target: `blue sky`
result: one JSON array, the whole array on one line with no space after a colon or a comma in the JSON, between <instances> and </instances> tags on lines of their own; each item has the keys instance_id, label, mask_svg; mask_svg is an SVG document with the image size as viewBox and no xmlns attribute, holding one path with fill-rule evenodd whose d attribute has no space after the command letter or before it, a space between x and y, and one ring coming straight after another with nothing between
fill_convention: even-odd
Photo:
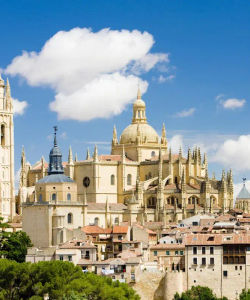
<instances>
[{"instance_id":1,"label":"blue sky","mask_svg":"<svg viewBox=\"0 0 250 300\"><path fill-rule=\"evenodd\" d=\"M235 181L240 183L242 175L250 178L250 144L249 127L250 61L249 57L250 39L250 1L215 0L201 1L82 1L56 1L14 1L0 1L2 11L0 21L1 34L0 47L0 65L4 78L9 77L12 89L12 96L20 101L26 101L28 105L22 115L15 116L15 147L16 169L19 168L21 146L24 144L28 160L34 164L43 154L47 160L51 142L50 137L53 125L57 124L61 134L60 145L66 160L69 144L78 155L78 160L85 157L87 147L93 148L96 141L100 153L108 153L113 125L116 123L118 134L131 122L131 103L136 81L140 80L143 91L147 90L143 97L147 105L147 116L150 123L157 131L161 131L162 122L165 122L168 138L174 149L182 144L185 149L189 146L198 145L207 152L210 160L209 172L216 171L216 175L220 178L222 168L233 168ZM63 50L54 38L59 31L64 31L70 40L76 27L80 28L77 44L81 42L81 33L84 27L88 30L82 45L64 53L58 65L45 63L40 54L41 49L49 39L55 40L52 57L59 58ZM109 37L114 34L114 46L110 48L116 56L123 36L122 29L128 30L128 43L138 41L139 49L128 48L125 55L132 57L128 64L120 66L118 60L114 70L110 72L110 58L105 52L105 47L109 47ZM93 48L92 52L101 57L97 67L91 58L88 65L83 64L82 68L89 71L81 76L69 67L71 61L86 50L91 31L100 47ZM124 87L123 90L116 89L118 108L103 85L95 80L104 74L98 68L104 63L104 72L109 80L122 83L116 87ZM86 103L89 94L81 88L91 82L101 105L92 107L93 103ZM30 52L35 51L41 63L32 61L30 54L26 61L22 55L22 51ZM148 48L147 55L136 59L137 51L142 49ZM157 62L149 67L144 64L146 56L147 61L153 58L148 53L153 55ZM105 42L103 48L99 32L105 28L110 28L104 35ZM77 104L70 114L63 101ZM11 60L20 55L22 60L19 65ZM91 110L98 110L88 121L87 116ZM51 110L51 103L56 97L58 102ZM71 90L75 83L76 93ZM23 71L29 65L28 72ZM132 30L140 31L137 35ZM146 30L150 35L143 35ZM104 109L106 104L110 111Z\"/></svg>"}]
</instances>

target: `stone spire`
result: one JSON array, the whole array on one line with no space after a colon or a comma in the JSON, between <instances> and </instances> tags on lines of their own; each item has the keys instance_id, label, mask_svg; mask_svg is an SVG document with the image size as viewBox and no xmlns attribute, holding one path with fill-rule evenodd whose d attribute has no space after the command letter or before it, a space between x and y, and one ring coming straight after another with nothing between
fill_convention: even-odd
<instances>
[{"instance_id":1,"label":"stone spire","mask_svg":"<svg viewBox=\"0 0 250 300\"><path fill-rule=\"evenodd\" d=\"M48 175L63 174L64 172L62 164L62 155L60 150L58 146L57 145L57 139L56 135L58 128L57 130L57 126L54 126L54 147L51 149L49 157L49 162Z\"/></svg>"},{"instance_id":2,"label":"stone spire","mask_svg":"<svg viewBox=\"0 0 250 300\"><path fill-rule=\"evenodd\" d=\"M98 160L98 154L97 145L95 145L93 156L94 163L95 162L99 161Z\"/></svg>"},{"instance_id":3,"label":"stone spire","mask_svg":"<svg viewBox=\"0 0 250 300\"><path fill-rule=\"evenodd\" d=\"M165 124L163 123L162 129L161 144L166 145L167 144L166 133Z\"/></svg>"},{"instance_id":4,"label":"stone spire","mask_svg":"<svg viewBox=\"0 0 250 300\"><path fill-rule=\"evenodd\" d=\"M69 148L68 161L69 164L73 164L73 157L71 145Z\"/></svg>"},{"instance_id":5,"label":"stone spire","mask_svg":"<svg viewBox=\"0 0 250 300\"><path fill-rule=\"evenodd\" d=\"M172 157L173 159L172 155L171 146L169 149L169 162L172 162Z\"/></svg>"},{"instance_id":6,"label":"stone spire","mask_svg":"<svg viewBox=\"0 0 250 300\"><path fill-rule=\"evenodd\" d=\"M11 91L10 86L8 78L7 77L6 86L6 95L5 93L6 99L6 109L8 110L12 110L12 106Z\"/></svg>"},{"instance_id":7,"label":"stone spire","mask_svg":"<svg viewBox=\"0 0 250 300\"><path fill-rule=\"evenodd\" d=\"M75 153L75 162L79 161L78 160L77 153Z\"/></svg>"},{"instance_id":8,"label":"stone spire","mask_svg":"<svg viewBox=\"0 0 250 300\"><path fill-rule=\"evenodd\" d=\"M198 163L201 164L201 155L200 146L198 149Z\"/></svg>"},{"instance_id":9,"label":"stone spire","mask_svg":"<svg viewBox=\"0 0 250 300\"><path fill-rule=\"evenodd\" d=\"M22 147L21 162L21 166L20 177L19 186L22 187L26 186L27 185L26 178L26 160L24 146Z\"/></svg>"},{"instance_id":10,"label":"stone spire","mask_svg":"<svg viewBox=\"0 0 250 300\"><path fill-rule=\"evenodd\" d=\"M44 177L46 172L45 165L45 160L43 156L41 158L41 164L42 178Z\"/></svg>"},{"instance_id":11,"label":"stone spire","mask_svg":"<svg viewBox=\"0 0 250 300\"><path fill-rule=\"evenodd\" d=\"M179 152L179 160L183 159L182 158L182 147L180 145Z\"/></svg>"},{"instance_id":12,"label":"stone spire","mask_svg":"<svg viewBox=\"0 0 250 300\"><path fill-rule=\"evenodd\" d=\"M89 160L90 158L90 152L88 147L87 149L86 160Z\"/></svg>"},{"instance_id":13,"label":"stone spire","mask_svg":"<svg viewBox=\"0 0 250 300\"><path fill-rule=\"evenodd\" d=\"M205 168L205 180L208 181L209 179L207 165Z\"/></svg>"},{"instance_id":14,"label":"stone spire","mask_svg":"<svg viewBox=\"0 0 250 300\"><path fill-rule=\"evenodd\" d=\"M207 166L207 157L206 153L204 153L203 164L205 166Z\"/></svg>"},{"instance_id":15,"label":"stone spire","mask_svg":"<svg viewBox=\"0 0 250 300\"><path fill-rule=\"evenodd\" d=\"M0 101L3 101L4 97L4 93L5 85L4 81L1 76L1 73L0 76Z\"/></svg>"},{"instance_id":16,"label":"stone spire","mask_svg":"<svg viewBox=\"0 0 250 300\"><path fill-rule=\"evenodd\" d=\"M114 124L113 132L112 145L117 145L118 144L117 133L116 127Z\"/></svg>"},{"instance_id":17,"label":"stone spire","mask_svg":"<svg viewBox=\"0 0 250 300\"><path fill-rule=\"evenodd\" d=\"M189 148L188 148L188 154L187 158L190 163L192 159L191 149Z\"/></svg>"}]
</instances>

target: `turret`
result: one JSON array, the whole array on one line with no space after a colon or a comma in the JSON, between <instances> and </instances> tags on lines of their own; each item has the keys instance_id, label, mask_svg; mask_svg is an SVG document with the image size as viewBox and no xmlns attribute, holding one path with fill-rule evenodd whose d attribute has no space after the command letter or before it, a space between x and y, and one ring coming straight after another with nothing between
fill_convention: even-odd
<instances>
[{"instance_id":1,"label":"turret","mask_svg":"<svg viewBox=\"0 0 250 300\"><path fill-rule=\"evenodd\" d=\"M49 158L49 162L48 175L63 174L64 172L63 166L62 163L62 155L60 150L57 144L57 140L56 133L58 129L57 130L57 126L54 126L54 145L50 152Z\"/></svg>"},{"instance_id":2,"label":"turret","mask_svg":"<svg viewBox=\"0 0 250 300\"><path fill-rule=\"evenodd\" d=\"M113 146L118 144L117 133L115 125L114 124L113 133L112 144Z\"/></svg>"},{"instance_id":3,"label":"turret","mask_svg":"<svg viewBox=\"0 0 250 300\"><path fill-rule=\"evenodd\" d=\"M6 95L5 93L6 101L6 109L10 111L12 110L12 106L11 91L10 86L8 78L7 77L6 86Z\"/></svg>"},{"instance_id":4,"label":"turret","mask_svg":"<svg viewBox=\"0 0 250 300\"><path fill-rule=\"evenodd\" d=\"M141 93L140 88L138 88L137 99L134 103L133 106L133 116L132 123L147 123L146 112L146 107L145 103L141 98Z\"/></svg>"}]
</instances>

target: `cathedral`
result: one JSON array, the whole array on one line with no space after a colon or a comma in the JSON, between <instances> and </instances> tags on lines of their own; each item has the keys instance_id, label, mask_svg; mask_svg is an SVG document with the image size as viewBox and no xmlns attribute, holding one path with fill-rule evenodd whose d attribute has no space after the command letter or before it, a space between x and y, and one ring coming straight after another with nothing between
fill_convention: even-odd
<instances>
[{"instance_id":1,"label":"cathedral","mask_svg":"<svg viewBox=\"0 0 250 300\"><path fill-rule=\"evenodd\" d=\"M182 148L177 154L172 152L168 145L164 123L160 138L152 126L148 124L146 113L146 105L141 97L140 90L138 90L137 98L133 104L132 123L123 130L119 140L114 126L111 147L111 155L99 154L96 146L92 155L88 151L84 160L73 159L72 151L69 147L68 162L63 162L60 150L56 140L56 130L54 145L50 153L50 160L48 164L43 157L33 166L26 161L24 148L22 152L21 162L20 183L18 196L19 206L19 213L26 215L34 211L34 229L39 212L46 207L48 215L64 218L70 229L93 224L106 227L123 222L161 222L165 224L178 221L198 213L223 213L233 208L233 179L231 170L226 174L224 169L219 180L214 177L208 178L208 164L206 154L202 155L200 149L188 150L187 157L183 157ZM63 175L64 179L58 179L58 174ZM55 170L57 177L52 176ZM62 220L55 223L59 224ZM58 235L55 239L59 239Z\"/></svg>"},{"instance_id":2,"label":"cathedral","mask_svg":"<svg viewBox=\"0 0 250 300\"><path fill-rule=\"evenodd\" d=\"M14 175L14 135L13 112L13 101L11 97L10 84L7 78L6 85L0 74L0 140L0 214L2 218L6 221L11 220L15 213L15 198Z\"/></svg>"}]
</instances>

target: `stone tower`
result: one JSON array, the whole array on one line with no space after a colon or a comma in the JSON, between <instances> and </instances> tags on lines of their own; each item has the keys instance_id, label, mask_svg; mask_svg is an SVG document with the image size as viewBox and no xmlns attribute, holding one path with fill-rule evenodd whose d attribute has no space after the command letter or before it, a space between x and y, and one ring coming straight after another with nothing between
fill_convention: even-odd
<instances>
[{"instance_id":1,"label":"stone tower","mask_svg":"<svg viewBox=\"0 0 250 300\"><path fill-rule=\"evenodd\" d=\"M1 133L0 140L0 215L3 217L5 221L12 218L15 214L15 210L14 175L14 134L13 111L13 105L11 96L10 87L8 79L7 78L6 84L0 75L0 129Z\"/></svg>"}]
</instances>

